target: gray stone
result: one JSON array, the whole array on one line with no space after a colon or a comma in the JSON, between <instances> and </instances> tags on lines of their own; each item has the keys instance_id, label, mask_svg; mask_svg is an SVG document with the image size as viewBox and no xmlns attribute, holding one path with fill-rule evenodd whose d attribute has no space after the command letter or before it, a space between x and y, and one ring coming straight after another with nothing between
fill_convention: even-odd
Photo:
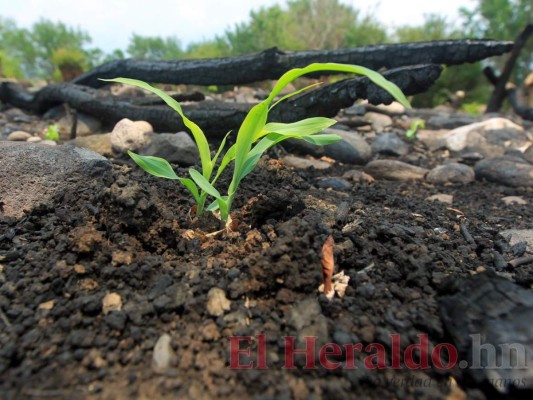
<instances>
[{"instance_id":1,"label":"gray stone","mask_svg":"<svg viewBox=\"0 0 533 400\"><path fill-rule=\"evenodd\" d=\"M323 178L318 181L317 186L323 188L330 188L334 190L349 190L353 187L352 186L349 182L341 178L330 177L324 178Z\"/></svg>"},{"instance_id":2,"label":"gray stone","mask_svg":"<svg viewBox=\"0 0 533 400\"><path fill-rule=\"evenodd\" d=\"M105 134L99 134L86 136L77 138L64 144L71 145L85 148L95 152L104 156L108 156L112 155L111 133Z\"/></svg>"},{"instance_id":3,"label":"gray stone","mask_svg":"<svg viewBox=\"0 0 533 400\"><path fill-rule=\"evenodd\" d=\"M227 299L225 292L219 288L212 288L208 293L208 298L206 306L209 315L214 316L218 316L223 315L225 311L229 311L231 308L231 301Z\"/></svg>"},{"instance_id":4,"label":"gray stone","mask_svg":"<svg viewBox=\"0 0 533 400\"><path fill-rule=\"evenodd\" d=\"M486 159L476 163L475 168L476 177L478 180L485 179L489 181L494 182L513 187L533 187L533 165L526 163L526 161L521 162L514 159L503 157L496 158Z\"/></svg>"},{"instance_id":5,"label":"gray stone","mask_svg":"<svg viewBox=\"0 0 533 400\"><path fill-rule=\"evenodd\" d=\"M424 178L428 171L427 169L419 167L396 160L373 160L365 166L364 171L376 179L380 179L400 181L420 180Z\"/></svg>"},{"instance_id":6,"label":"gray stone","mask_svg":"<svg viewBox=\"0 0 533 400\"><path fill-rule=\"evenodd\" d=\"M19 131L14 131L10 133L7 137L7 140L12 141L24 141L28 140L28 139L33 136L29 133L24 131Z\"/></svg>"},{"instance_id":7,"label":"gray stone","mask_svg":"<svg viewBox=\"0 0 533 400\"><path fill-rule=\"evenodd\" d=\"M448 138L450 130L433 130L421 129L417 131L417 139L426 145L429 150L433 151L446 148L446 139Z\"/></svg>"},{"instance_id":8,"label":"gray stone","mask_svg":"<svg viewBox=\"0 0 533 400\"><path fill-rule=\"evenodd\" d=\"M387 127L392 126L393 122L392 118L387 115L379 113L373 112L367 112L364 117L366 121L370 122L372 126L372 129L378 133L383 131Z\"/></svg>"},{"instance_id":9,"label":"gray stone","mask_svg":"<svg viewBox=\"0 0 533 400\"><path fill-rule=\"evenodd\" d=\"M124 118L116 124L111 133L112 150L120 154L126 153L129 150L135 151L143 147L148 144L153 130L152 126L147 121L132 121L126 118Z\"/></svg>"},{"instance_id":10,"label":"gray stone","mask_svg":"<svg viewBox=\"0 0 533 400\"><path fill-rule=\"evenodd\" d=\"M163 373L167 371L177 360L176 355L171 345L171 337L167 334L162 334L158 339L154 347L152 358L152 366L155 372L159 373Z\"/></svg>"},{"instance_id":11,"label":"gray stone","mask_svg":"<svg viewBox=\"0 0 533 400\"><path fill-rule=\"evenodd\" d=\"M302 158L293 156L286 156L281 159L285 164L291 167L298 169L304 169L313 167L313 168L321 170L330 168L331 165L328 162L319 160Z\"/></svg>"},{"instance_id":12,"label":"gray stone","mask_svg":"<svg viewBox=\"0 0 533 400\"><path fill-rule=\"evenodd\" d=\"M467 183L471 182L475 180L475 173L474 169L467 165L458 163L449 163L437 167L431 170L428 174L426 178L427 181L434 184L459 183Z\"/></svg>"},{"instance_id":13,"label":"gray stone","mask_svg":"<svg viewBox=\"0 0 533 400\"><path fill-rule=\"evenodd\" d=\"M526 159L529 163L533 164L533 144L526 149L526 150L523 155L524 159Z\"/></svg>"},{"instance_id":14,"label":"gray stone","mask_svg":"<svg viewBox=\"0 0 533 400\"><path fill-rule=\"evenodd\" d=\"M394 132L384 132L386 133L379 134L371 145L372 151L375 154L381 153L382 154L387 154L401 156L408 154L409 150L409 146Z\"/></svg>"},{"instance_id":15,"label":"gray stone","mask_svg":"<svg viewBox=\"0 0 533 400\"><path fill-rule=\"evenodd\" d=\"M360 135L354 132L349 132L341 130L329 128L324 130L324 133L329 134L336 134L340 136L342 140L324 147L324 151L325 155L340 162L351 164L366 164L372 155L371 147L368 144Z\"/></svg>"},{"instance_id":16,"label":"gray stone","mask_svg":"<svg viewBox=\"0 0 533 400\"><path fill-rule=\"evenodd\" d=\"M475 122L476 118L470 115L464 114L441 114L443 115L434 116L428 119L426 126L429 128L437 130L444 129L452 129L471 124Z\"/></svg>"},{"instance_id":17,"label":"gray stone","mask_svg":"<svg viewBox=\"0 0 533 400\"><path fill-rule=\"evenodd\" d=\"M76 184L86 188L89 181L93 181L92 185L97 184L104 172L111 169L111 162L98 154L82 148L66 146L57 146L53 147L30 143L8 142L0 142L0 194L3 205L3 215L9 217L20 217L40 203L48 201L57 194L76 189Z\"/></svg>"},{"instance_id":18,"label":"gray stone","mask_svg":"<svg viewBox=\"0 0 533 400\"><path fill-rule=\"evenodd\" d=\"M163 158L172 163L177 163L181 165L188 166L193 165L199 161L199 154L195 143L191 137L185 132L180 132L175 134L171 133L164 133L152 135L149 143L139 150L139 154L147 156L154 156Z\"/></svg>"},{"instance_id":19,"label":"gray stone","mask_svg":"<svg viewBox=\"0 0 533 400\"><path fill-rule=\"evenodd\" d=\"M355 104L343 110L345 116L363 116L366 112L366 108L362 105L358 104Z\"/></svg>"},{"instance_id":20,"label":"gray stone","mask_svg":"<svg viewBox=\"0 0 533 400\"><path fill-rule=\"evenodd\" d=\"M32 143L42 142L43 141L40 137L36 136L33 136L29 138L28 137L27 142Z\"/></svg>"},{"instance_id":21,"label":"gray stone","mask_svg":"<svg viewBox=\"0 0 533 400\"><path fill-rule=\"evenodd\" d=\"M499 232L499 236L500 235L507 240L511 247L521 242L525 242L527 246L527 250L530 252L533 252L533 229L510 229Z\"/></svg>"},{"instance_id":22,"label":"gray stone","mask_svg":"<svg viewBox=\"0 0 533 400\"><path fill-rule=\"evenodd\" d=\"M80 137L87 136L100 132L102 127L100 120L86 114L78 112L76 118L77 118L76 131L76 137ZM72 126L72 119L65 115L57 122L61 136L61 140L66 140L70 139L70 135Z\"/></svg>"}]
</instances>

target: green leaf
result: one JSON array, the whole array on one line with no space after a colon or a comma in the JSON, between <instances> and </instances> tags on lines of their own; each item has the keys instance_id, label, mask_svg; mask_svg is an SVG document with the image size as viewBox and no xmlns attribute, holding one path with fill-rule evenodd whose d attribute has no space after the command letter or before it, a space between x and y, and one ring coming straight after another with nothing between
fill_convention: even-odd
<instances>
[{"instance_id":1,"label":"green leaf","mask_svg":"<svg viewBox=\"0 0 533 400\"><path fill-rule=\"evenodd\" d=\"M196 185L191 179L185 178L178 178L180 182L181 183L190 191L194 198L197 204L200 205L201 201L201 197L198 191L198 189Z\"/></svg>"},{"instance_id":2,"label":"green leaf","mask_svg":"<svg viewBox=\"0 0 533 400\"><path fill-rule=\"evenodd\" d=\"M216 163L222 151L225 146L227 138L231 133L231 131L229 131L224 137L220 144L219 148L217 152L214 156L212 160L212 165L214 166Z\"/></svg>"},{"instance_id":3,"label":"green leaf","mask_svg":"<svg viewBox=\"0 0 533 400\"><path fill-rule=\"evenodd\" d=\"M149 173L155 176L170 179L180 179L175 173L168 161L162 158L151 156L142 156L132 152L133 151L128 151L128 153L133 160L144 170Z\"/></svg>"},{"instance_id":4,"label":"green leaf","mask_svg":"<svg viewBox=\"0 0 533 400\"><path fill-rule=\"evenodd\" d=\"M288 99L289 98L299 94L305 91L315 87L323 84L323 82L319 82L312 84L294 92L288 94L284 96L278 100L271 106L270 105L269 111L271 110L281 102Z\"/></svg>"},{"instance_id":5,"label":"green leaf","mask_svg":"<svg viewBox=\"0 0 533 400\"><path fill-rule=\"evenodd\" d=\"M185 116L180 105L177 101L161 90L153 87L145 82L139 80L126 78L116 78L112 79L99 79L103 81L123 83L141 88L149 91L155 94L165 101L165 103L175 110L181 117L186 127L189 128L194 138L199 151L203 174L208 180L211 175L213 167L211 160L209 144L203 132L199 127L199 126Z\"/></svg>"},{"instance_id":6,"label":"green leaf","mask_svg":"<svg viewBox=\"0 0 533 400\"><path fill-rule=\"evenodd\" d=\"M210 195L218 199L222 197L221 195L216 188L213 187L205 177L193 168L189 168L189 173L191 177L198 186L204 191Z\"/></svg>"},{"instance_id":7,"label":"green leaf","mask_svg":"<svg viewBox=\"0 0 533 400\"><path fill-rule=\"evenodd\" d=\"M276 133L284 135L295 135L301 137L315 134L335 124L337 121L333 119L321 117L315 117L313 118L309 118L291 123L267 123L263 129L268 133Z\"/></svg>"},{"instance_id":8,"label":"green leaf","mask_svg":"<svg viewBox=\"0 0 533 400\"><path fill-rule=\"evenodd\" d=\"M319 145L322 146L331 144L336 142L342 139L339 135L333 134L316 134L318 135L306 136L302 138L302 139L306 141L315 145Z\"/></svg>"}]
</instances>

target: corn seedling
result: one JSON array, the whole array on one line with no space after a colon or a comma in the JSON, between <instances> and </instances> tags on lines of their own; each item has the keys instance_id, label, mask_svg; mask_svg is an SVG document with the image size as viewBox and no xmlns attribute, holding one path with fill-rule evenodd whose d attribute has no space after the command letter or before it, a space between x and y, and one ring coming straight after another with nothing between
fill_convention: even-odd
<instances>
[{"instance_id":1,"label":"corn seedling","mask_svg":"<svg viewBox=\"0 0 533 400\"><path fill-rule=\"evenodd\" d=\"M44 139L47 140L60 141L59 126L55 124L52 125L49 125L44 136Z\"/></svg>"},{"instance_id":2,"label":"corn seedling","mask_svg":"<svg viewBox=\"0 0 533 400\"><path fill-rule=\"evenodd\" d=\"M145 171L157 177L177 180L187 188L195 199L197 216L206 211L219 211L221 220L227 222L237 189L244 178L253 171L261 156L274 145L291 138L304 140L315 145L328 145L341 139L337 134L317 134L336 123L333 119L318 117L308 118L292 123L267 122L268 112L281 102L314 86L312 85L284 96L275 101L277 97L289 83L306 74L327 71L346 73L353 73L366 76L373 82L384 89L403 105L410 108L409 102L399 88L378 73L360 66L331 63L315 63L303 68L292 69L284 74L278 81L267 98L254 106L248 113L238 131L235 144L228 148L217 167L217 163L224 149L228 133L213 156L205 135L198 125L185 116L179 103L162 91L138 80L123 78L108 79L107 81L128 84L147 90L157 95L179 114L184 124L191 132L199 151L201 171L190 167L189 172L190 178L178 177L166 159L150 156L142 156L129 151L129 155ZM222 194L215 186L222 172L233 162L233 175L226 194ZM209 196L215 200L206 208L206 202Z\"/></svg>"},{"instance_id":3,"label":"corn seedling","mask_svg":"<svg viewBox=\"0 0 533 400\"><path fill-rule=\"evenodd\" d=\"M405 136L410 139L415 138L418 130L420 128L424 129L425 127L425 120L416 119L412 121L412 122L409 129L406 131Z\"/></svg>"}]
</instances>

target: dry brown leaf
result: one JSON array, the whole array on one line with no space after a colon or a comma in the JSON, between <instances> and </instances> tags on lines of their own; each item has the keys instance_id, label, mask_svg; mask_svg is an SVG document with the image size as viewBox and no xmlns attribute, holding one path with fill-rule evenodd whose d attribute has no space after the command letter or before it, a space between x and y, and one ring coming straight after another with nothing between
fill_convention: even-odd
<instances>
[{"instance_id":1,"label":"dry brown leaf","mask_svg":"<svg viewBox=\"0 0 533 400\"><path fill-rule=\"evenodd\" d=\"M332 283L332 277L335 266L334 263L333 247L334 243L333 236L329 235L322 248L322 257L321 261L324 286L324 293L326 296L333 290Z\"/></svg>"}]
</instances>

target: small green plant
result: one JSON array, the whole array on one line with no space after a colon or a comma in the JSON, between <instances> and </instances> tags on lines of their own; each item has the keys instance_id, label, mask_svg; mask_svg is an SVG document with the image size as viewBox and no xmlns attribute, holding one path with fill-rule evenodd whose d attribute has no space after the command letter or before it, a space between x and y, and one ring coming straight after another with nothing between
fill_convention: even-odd
<instances>
[{"instance_id":1,"label":"small green plant","mask_svg":"<svg viewBox=\"0 0 533 400\"><path fill-rule=\"evenodd\" d=\"M422 128L423 130L425 127L425 120L416 119L412 121L412 122L409 129L406 131L405 136L408 138L415 138L417 133L418 129Z\"/></svg>"},{"instance_id":2,"label":"small green plant","mask_svg":"<svg viewBox=\"0 0 533 400\"><path fill-rule=\"evenodd\" d=\"M366 76L373 82L387 91L398 101L410 109L409 102L399 88L378 73L360 66L331 63L316 63L303 68L298 68L288 71L279 79L268 97L249 111L238 131L235 144L228 148L215 171L215 167L225 146L228 135L224 138L213 157L205 135L199 126L185 116L179 103L162 91L138 80L123 78L108 79L107 81L128 84L145 89L159 96L180 115L186 127L191 131L199 151L201 168L201 173L193 168L189 169L190 178L178 177L166 159L150 156L142 156L129 151L131 158L145 171L157 177L177 180L189 190L197 203L196 211L198 216L206 210L213 211L219 210L221 219L227 223L234 198L241 181L254 169L262 155L270 148L276 144L291 138L304 140L315 145L328 145L341 139L337 134L317 134L337 122L333 119L318 117L309 118L291 123L267 122L268 112L281 102L316 85L311 85L284 96L274 102L284 87L302 75L324 71L359 74ZM215 186L221 174L231 162L234 162L232 179L224 196ZM215 199L209 206L205 208L208 195Z\"/></svg>"},{"instance_id":3,"label":"small green plant","mask_svg":"<svg viewBox=\"0 0 533 400\"><path fill-rule=\"evenodd\" d=\"M55 124L52 125L49 125L45 134L44 137L45 140L60 141L59 126Z\"/></svg>"}]
</instances>

